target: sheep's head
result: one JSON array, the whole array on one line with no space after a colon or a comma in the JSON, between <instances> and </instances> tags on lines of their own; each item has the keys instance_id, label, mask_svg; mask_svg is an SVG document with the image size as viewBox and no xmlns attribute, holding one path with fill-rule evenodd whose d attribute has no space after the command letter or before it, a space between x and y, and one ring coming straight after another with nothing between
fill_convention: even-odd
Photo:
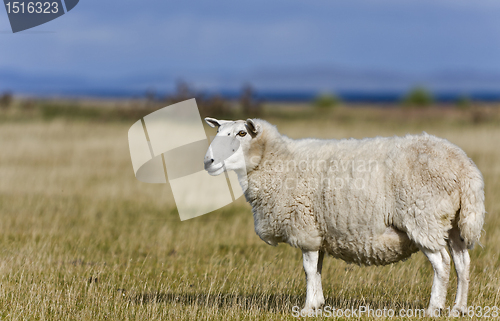
<instances>
[{"instance_id":1,"label":"sheep's head","mask_svg":"<svg viewBox=\"0 0 500 321\"><path fill-rule=\"evenodd\" d=\"M219 120L207 117L205 120L209 126L218 128L217 134L211 144L205 156L204 161L205 169L209 174L214 176L222 173L227 170L234 170L238 174L246 174L256 166L260 160L261 154L260 150L256 146L262 132L262 128L257 120L248 119L247 121L241 120L233 121Z\"/></svg>"}]
</instances>

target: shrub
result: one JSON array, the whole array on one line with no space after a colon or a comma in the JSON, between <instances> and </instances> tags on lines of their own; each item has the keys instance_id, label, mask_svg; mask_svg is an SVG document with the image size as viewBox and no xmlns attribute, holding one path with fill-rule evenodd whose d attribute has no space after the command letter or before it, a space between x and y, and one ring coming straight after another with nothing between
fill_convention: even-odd
<instances>
[{"instance_id":1,"label":"shrub","mask_svg":"<svg viewBox=\"0 0 500 321\"><path fill-rule=\"evenodd\" d=\"M262 112L262 105L260 101L256 97L255 92L253 88L250 84L245 84L242 89L240 97L240 103L243 114L247 117L259 117Z\"/></svg>"},{"instance_id":2,"label":"shrub","mask_svg":"<svg viewBox=\"0 0 500 321\"><path fill-rule=\"evenodd\" d=\"M198 92L191 88L188 83L181 80L177 82L175 91L165 97L161 106L157 108L162 108L165 104L169 105L184 101L193 98L195 98L202 118L206 117L227 118L232 118L232 111L230 102L221 95L209 95Z\"/></svg>"},{"instance_id":3,"label":"shrub","mask_svg":"<svg viewBox=\"0 0 500 321\"><path fill-rule=\"evenodd\" d=\"M322 94L318 96L317 96L314 101L314 106L315 106L322 109L327 109L332 108L336 106L340 103L340 99L336 96L332 94Z\"/></svg>"},{"instance_id":4,"label":"shrub","mask_svg":"<svg viewBox=\"0 0 500 321\"><path fill-rule=\"evenodd\" d=\"M6 92L1 95L0 96L0 108L7 108L11 105L13 100L13 96L12 93L8 92Z\"/></svg>"},{"instance_id":5,"label":"shrub","mask_svg":"<svg viewBox=\"0 0 500 321\"><path fill-rule=\"evenodd\" d=\"M460 96L456 101L456 105L458 108L463 110L470 109L471 105L471 100L469 97L464 95L465 96Z\"/></svg>"},{"instance_id":6,"label":"shrub","mask_svg":"<svg viewBox=\"0 0 500 321\"><path fill-rule=\"evenodd\" d=\"M434 99L432 95L429 91L422 87L417 87L413 89L405 96L404 100L404 104L408 106L421 107L427 107L433 103Z\"/></svg>"}]
</instances>

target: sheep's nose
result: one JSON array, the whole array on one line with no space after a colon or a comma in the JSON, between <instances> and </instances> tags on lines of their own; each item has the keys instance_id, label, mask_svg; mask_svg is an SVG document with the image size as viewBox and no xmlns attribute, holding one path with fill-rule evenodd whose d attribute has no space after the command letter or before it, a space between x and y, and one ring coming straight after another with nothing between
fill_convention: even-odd
<instances>
[{"instance_id":1,"label":"sheep's nose","mask_svg":"<svg viewBox=\"0 0 500 321\"><path fill-rule=\"evenodd\" d=\"M209 157L205 157L204 162L204 168L206 169L211 166L214 162L214 159Z\"/></svg>"}]
</instances>

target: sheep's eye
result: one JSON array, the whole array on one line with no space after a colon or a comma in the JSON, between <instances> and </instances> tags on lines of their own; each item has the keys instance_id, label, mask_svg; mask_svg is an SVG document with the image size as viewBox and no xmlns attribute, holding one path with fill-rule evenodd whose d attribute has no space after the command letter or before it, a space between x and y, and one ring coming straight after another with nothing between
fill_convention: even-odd
<instances>
[{"instance_id":1,"label":"sheep's eye","mask_svg":"<svg viewBox=\"0 0 500 321\"><path fill-rule=\"evenodd\" d=\"M238 134L240 137L244 137L247 133L244 131L242 130L238 132Z\"/></svg>"}]
</instances>

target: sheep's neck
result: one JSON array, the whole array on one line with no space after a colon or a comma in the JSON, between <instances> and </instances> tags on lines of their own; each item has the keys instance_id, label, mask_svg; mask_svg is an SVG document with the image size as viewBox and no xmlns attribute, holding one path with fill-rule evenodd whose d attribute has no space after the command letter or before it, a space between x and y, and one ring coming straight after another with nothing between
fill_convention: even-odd
<instances>
[{"instance_id":1,"label":"sheep's neck","mask_svg":"<svg viewBox=\"0 0 500 321\"><path fill-rule=\"evenodd\" d=\"M262 150L263 150L260 162L256 167L247 173L246 171L237 172L239 183L248 199L247 193L248 187L252 182L252 177L260 172L273 172L279 170L280 166L280 160L289 156L288 144L292 141L288 140L282 136L279 136L279 139L275 138L271 140L266 140L263 146Z\"/></svg>"},{"instance_id":2,"label":"sheep's neck","mask_svg":"<svg viewBox=\"0 0 500 321\"><path fill-rule=\"evenodd\" d=\"M245 170L236 170L235 172L237 175L238 181L242 189L243 193L244 193L247 191L248 187L248 176Z\"/></svg>"}]
</instances>

